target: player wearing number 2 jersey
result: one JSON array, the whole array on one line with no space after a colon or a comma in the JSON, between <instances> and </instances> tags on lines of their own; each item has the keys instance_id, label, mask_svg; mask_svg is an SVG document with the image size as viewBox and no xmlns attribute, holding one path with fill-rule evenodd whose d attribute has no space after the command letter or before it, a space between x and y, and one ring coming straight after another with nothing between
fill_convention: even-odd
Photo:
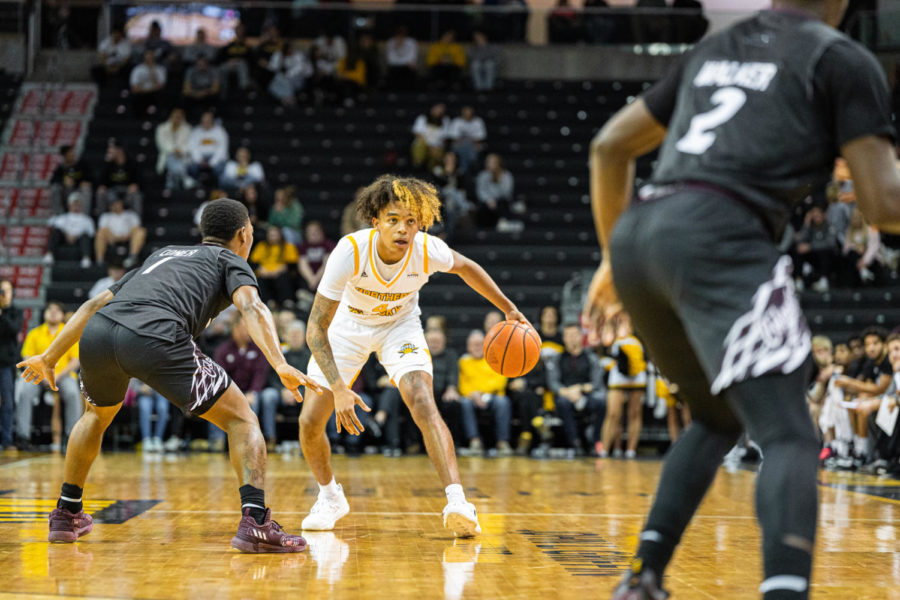
<instances>
[{"instance_id":1,"label":"player wearing number 2 jersey","mask_svg":"<svg viewBox=\"0 0 900 600\"><path fill-rule=\"evenodd\" d=\"M745 427L766 456L757 480L757 511L762 530L764 579L759 589L766 600L807 599L816 529L817 440L804 400L810 349L809 333L793 289L789 258L780 256L775 245L795 203L826 183L838 153L846 157L855 181L859 206L870 222L892 233L900 228L900 179L894 166L888 87L879 65L869 52L831 27L840 22L847 0L774 0L774 7L700 42L666 78L607 122L591 146L592 204L605 259L592 284L586 309L596 331L625 307L661 373L679 386L690 407L694 422L669 453L632 568L614 594L616 600L662 599L661 577L687 525L712 482L722 458ZM627 211L634 160L663 143L652 182Z\"/></svg>"},{"instance_id":2,"label":"player wearing number 2 jersey","mask_svg":"<svg viewBox=\"0 0 900 600\"><path fill-rule=\"evenodd\" d=\"M309 319L307 341L313 355L308 369L311 378L329 391L322 393L308 389L300 418L300 438L304 454L321 488L316 503L302 524L303 530L329 530L350 510L340 485L335 482L330 463L330 446L324 430L333 411L339 428L358 435L364 429L355 412L356 406L370 410L349 387L370 355L374 351L402 396L424 438L426 449L444 485L448 502L443 512L444 526L458 536L472 536L480 531L474 506L466 501L459 477L452 438L437 410L433 396L432 367L419 315L418 291L435 272L453 272L513 320L525 319L480 266L451 249L440 239L424 233L439 216L440 204L434 187L416 179L384 176L359 192L356 202L360 217L374 227L342 237L329 259Z\"/></svg>"},{"instance_id":3,"label":"player wearing number 2 jersey","mask_svg":"<svg viewBox=\"0 0 900 600\"><path fill-rule=\"evenodd\" d=\"M227 431L232 462L241 483L242 519L231 546L245 552L299 552L307 546L302 537L285 533L271 517L264 500L266 447L258 422L245 397L221 367L200 352L194 340L214 317L233 302L241 312L252 337L288 389L301 401L299 385L314 389L318 386L284 360L271 314L259 298L254 274L247 263L254 232L245 206L233 200L223 199L212 202L204 209L200 226L204 242L196 246L167 247L152 254L140 268L133 270L113 286L82 305L43 355L35 356L21 363L26 381L38 383L45 378L55 390L54 364L80 336L82 393L88 403L86 411L72 430L66 454L65 477L57 509L50 514L50 542L72 542L91 531L93 519L82 511L82 490L89 470L100 449L103 433L119 410L131 377L147 383L184 411L198 415Z\"/></svg>"}]
</instances>

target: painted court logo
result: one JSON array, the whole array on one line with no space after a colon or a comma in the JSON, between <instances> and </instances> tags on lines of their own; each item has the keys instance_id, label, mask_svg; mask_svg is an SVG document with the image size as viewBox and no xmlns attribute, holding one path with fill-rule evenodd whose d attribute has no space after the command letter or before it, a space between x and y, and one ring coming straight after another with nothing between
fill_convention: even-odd
<instances>
[{"instance_id":1,"label":"painted court logo","mask_svg":"<svg viewBox=\"0 0 900 600\"><path fill-rule=\"evenodd\" d=\"M419 350L416 346L410 343L407 343L400 347L399 352L400 356L404 356L410 354L415 353Z\"/></svg>"}]
</instances>

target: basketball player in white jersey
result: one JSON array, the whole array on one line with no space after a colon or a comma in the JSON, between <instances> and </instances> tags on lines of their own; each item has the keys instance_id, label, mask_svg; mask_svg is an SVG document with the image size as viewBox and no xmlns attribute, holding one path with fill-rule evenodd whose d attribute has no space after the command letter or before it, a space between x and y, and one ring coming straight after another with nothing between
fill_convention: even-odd
<instances>
[{"instance_id":1,"label":"basketball player in white jersey","mask_svg":"<svg viewBox=\"0 0 900 600\"><path fill-rule=\"evenodd\" d=\"M436 271L455 273L505 314L507 319L527 321L481 266L450 249L442 240L424 233L440 216L440 202L434 187L420 180L384 175L358 193L356 199L358 214L373 227L342 237L330 257L316 295L308 325L307 342L313 354L307 375L326 390L320 394L308 388L300 417L300 438L302 450L321 488L316 502L302 524L304 530L330 530L350 509L341 487L335 481L330 463L330 446L324 429L334 410L338 427L358 436L363 430L354 407L370 410L350 387L371 352L375 351L423 434L426 450L446 490L447 504L443 512L444 526L459 537L469 537L481 532L474 506L466 500L460 481L452 438L436 407L433 394L432 367L420 319L418 291Z\"/></svg>"}]
</instances>

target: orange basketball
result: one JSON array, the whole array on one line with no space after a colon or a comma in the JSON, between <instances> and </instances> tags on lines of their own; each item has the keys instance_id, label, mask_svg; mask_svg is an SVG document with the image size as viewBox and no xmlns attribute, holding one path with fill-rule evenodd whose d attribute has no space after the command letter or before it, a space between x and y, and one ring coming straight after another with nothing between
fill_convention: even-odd
<instances>
[{"instance_id":1,"label":"orange basketball","mask_svg":"<svg viewBox=\"0 0 900 600\"><path fill-rule=\"evenodd\" d=\"M513 378L522 376L532 370L539 361L541 349L541 340L536 331L527 324L516 321L508 320L496 324L488 333L484 341L484 356L488 364L493 370L502 375Z\"/></svg>"}]
</instances>

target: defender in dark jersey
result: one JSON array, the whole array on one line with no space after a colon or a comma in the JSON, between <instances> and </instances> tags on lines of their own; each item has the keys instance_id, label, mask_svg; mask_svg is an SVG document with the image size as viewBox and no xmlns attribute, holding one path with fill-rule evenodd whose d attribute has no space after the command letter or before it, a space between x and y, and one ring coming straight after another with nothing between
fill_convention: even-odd
<instances>
[{"instance_id":1,"label":"defender in dark jersey","mask_svg":"<svg viewBox=\"0 0 900 600\"><path fill-rule=\"evenodd\" d=\"M695 420L669 453L632 568L614 594L615 600L665 599L660 579L686 527L713 480L722 458L745 427L766 455L757 482L757 511L762 530L765 578L759 590L767 600L807 598L816 528L817 441L804 401L810 350L809 333L793 290L789 259L780 256L775 247L793 204L827 181L837 154L846 158L854 177L860 208L872 224L892 233L900 229L900 180L894 165L888 89L884 75L872 54L833 29L846 8L846 0L775 0L774 7L700 42L671 74L605 124L591 146L591 184L595 222L606 257L592 283L585 312L598 336L604 324L613 324L623 304L662 372L680 387ZM651 183L627 211L635 158L664 143Z\"/></svg>"},{"instance_id":2,"label":"defender in dark jersey","mask_svg":"<svg viewBox=\"0 0 900 600\"><path fill-rule=\"evenodd\" d=\"M231 546L245 552L301 552L307 545L302 537L284 533L265 506L264 491L266 448L259 424L244 395L219 366L200 351L194 341L212 319L233 302L241 312L252 337L285 385L301 402L300 385L320 389L301 372L286 364L271 315L259 298L255 276L246 261L253 241L253 228L245 207L235 200L221 199L206 206L201 219L202 244L195 246L169 246L152 254L140 268L132 271L106 291L83 304L44 353L20 363L26 381L37 384L44 379L56 390L54 366L61 355L80 338L81 390L88 403L86 411L71 432L66 455L65 478L57 508L50 514L50 542L72 542L91 531L93 519L82 511L82 490L91 465L100 449L103 434L121 406L130 378L135 377L152 387L184 411L203 417L228 433L231 461L241 483L242 519Z\"/></svg>"}]
</instances>

